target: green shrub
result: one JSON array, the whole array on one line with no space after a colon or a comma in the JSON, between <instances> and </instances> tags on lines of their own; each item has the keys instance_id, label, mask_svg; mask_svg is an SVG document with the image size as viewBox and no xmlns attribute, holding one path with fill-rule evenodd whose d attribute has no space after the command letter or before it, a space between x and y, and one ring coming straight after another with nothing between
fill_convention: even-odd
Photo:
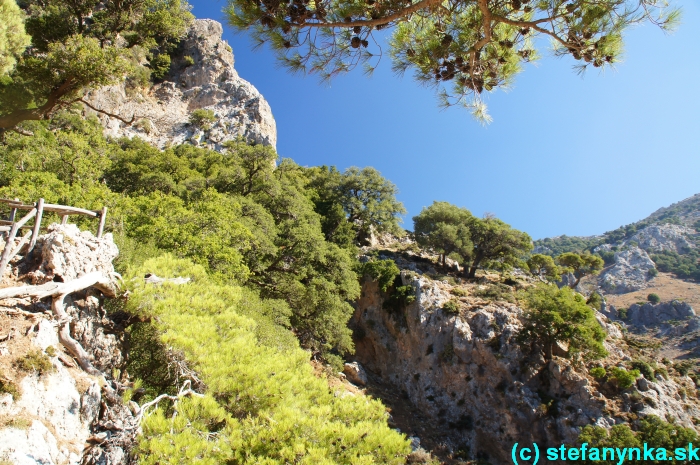
<instances>
[{"instance_id":1,"label":"green shrub","mask_svg":"<svg viewBox=\"0 0 700 465\"><path fill-rule=\"evenodd\" d=\"M166 53L161 53L156 55L150 60L149 65L151 69L151 77L156 80L163 80L168 73L170 69L171 64L171 60L170 56Z\"/></svg>"},{"instance_id":2,"label":"green shrub","mask_svg":"<svg viewBox=\"0 0 700 465\"><path fill-rule=\"evenodd\" d=\"M513 303L515 302L515 297L512 288L506 284L498 283L488 285L483 289L478 289L473 292L473 295L482 298L497 301L503 301Z\"/></svg>"},{"instance_id":3,"label":"green shrub","mask_svg":"<svg viewBox=\"0 0 700 465\"><path fill-rule=\"evenodd\" d=\"M695 362L691 360L683 360L685 361L678 362L673 364L673 368L682 376L686 376L695 365Z\"/></svg>"},{"instance_id":4,"label":"green shrub","mask_svg":"<svg viewBox=\"0 0 700 465\"><path fill-rule=\"evenodd\" d=\"M659 296L655 293L651 293L647 295L647 300L653 304L658 304L660 301L661 300Z\"/></svg>"},{"instance_id":5,"label":"green shrub","mask_svg":"<svg viewBox=\"0 0 700 465\"><path fill-rule=\"evenodd\" d=\"M519 296L525 309L524 316L524 324L517 337L518 342L524 350L535 347L542 351L547 361L552 359L554 345L560 342L567 344L569 357L581 357L585 360L595 360L603 357L608 354L602 343L605 339L606 334L597 321L592 309L586 305L583 297L567 287L559 289L554 285L541 284L521 292Z\"/></svg>"},{"instance_id":6,"label":"green shrub","mask_svg":"<svg viewBox=\"0 0 700 465\"><path fill-rule=\"evenodd\" d=\"M443 305L443 311L448 314L453 315L459 314L459 301L456 299L451 299Z\"/></svg>"},{"instance_id":7,"label":"green shrub","mask_svg":"<svg viewBox=\"0 0 700 465\"><path fill-rule=\"evenodd\" d=\"M601 367L595 367L591 369L590 368L589 372L593 377L597 379L601 379L605 377L606 376L606 372L605 368Z\"/></svg>"},{"instance_id":8,"label":"green shrub","mask_svg":"<svg viewBox=\"0 0 700 465\"><path fill-rule=\"evenodd\" d=\"M29 372L38 372L39 374L43 374L53 370L53 366L49 357L39 350L33 350L15 361L15 366L20 369Z\"/></svg>"},{"instance_id":9,"label":"green shrub","mask_svg":"<svg viewBox=\"0 0 700 465\"><path fill-rule=\"evenodd\" d=\"M45 353L50 357L53 357L57 355L57 352L54 346L49 346L45 349Z\"/></svg>"},{"instance_id":10,"label":"green shrub","mask_svg":"<svg viewBox=\"0 0 700 465\"><path fill-rule=\"evenodd\" d=\"M639 420L634 432L627 424L619 424L612 426L609 430L598 426L588 425L582 428L577 441L578 444L588 443L588 460L579 462L586 464L596 464L601 463L603 448L627 450L630 457L637 459L637 452L632 453L634 449L641 451L639 458L642 459L643 450L650 449L666 449L668 457L673 457L673 451L679 448L687 448L688 444L697 443L699 435L693 429L684 427L674 422L667 422L653 415L649 415ZM695 462L681 461L665 458L666 462L678 465ZM591 459L591 451L594 447L600 455ZM655 460L651 461L644 460L640 462L635 460L634 463L663 463ZM603 463L617 463L617 457L612 461L607 461ZM654 458L658 457L655 453Z\"/></svg>"},{"instance_id":11,"label":"green shrub","mask_svg":"<svg viewBox=\"0 0 700 465\"><path fill-rule=\"evenodd\" d=\"M650 278L654 278L654 277L658 276L659 271L655 268L652 268L648 270L648 275Z\"/></svg>"},{"instance_id":12,"label":"green shrub","mask_svg":"<svg viewBox=\"0 0 700 465\"><path fill-rule=\"evenodd\" d=\"M358 276L367 276L376 281L377 281L382 292L388 292L390 288L400 276L400 271L393 260L388 259L386 260L372 260L360 265L358 272Z\"/></svg>"},{"instance_id":13,"label":"green shrub","mask_svg":"<svg viewBox=\"0 0 700 465\"><path fill-rule=\"evenodd\" d=\"M623 390L629 388L634 384L636 379L640 376L640 371L635 369L628 371L622 368L616 367L612 367L609 371L612 380L616 385L619 389Z\"/></svg>"},{"instance_id":14,"label":"green shrub","mask_svg":"<svg viewBox=\"0 0 700 465\"><path fill-rule=\"evenodd\" d=\"M627 315L628 309L624 307L618 309L618 317L623 320L625 320L627 319Z\"/></svg>"},{"instance_id":15,"label":"green shrub","mask_svg":"<svg viewBox=\"0 0 700 465\"><path fill-rule=\"evenodd\" d=\"M637 360L631 362L631 367L636 370L638 370L647 380L654 381L654 369L651 365L646 362Z\"/></svg>"},{"instance_id":16,"label":"green shrub","mask_svg":"<svg viewBox=\"0 0 700 465\"><path fill-rule=\"evenodd\" d=\"M459 287L455 287L450 290L451 294L457 297L465 297L469 295L469 294L467 290Z\"/></svg>"},{"instance_id":17,"label":"green shrub","mask_svg":"<svg viewBox=\"0 0 700 465\"><path fill-rule=\"evenodd\" d=\"M591 293L591 294L586 302L586 304L598 311L600 310L602 306L603 300L602 296L597 292L596 292Z\"/></svg>"},{"instance_id":18,"label":"green shrub","mask_svg":"<svg viewBox=\"0 0 700 465\"><path fill-rule=\"evenodd\" d=\"M260 306L260 301L241 302L241 287L218 284L205 275L203 268L184 260L165 257L147 261L143 267L132 270L126 281L131 293L127 310L155 322L162 343L181 354L206 387L203 397L191 396L178 400L176 416L172 415L171 405L164 401L142 421L143 432L135 452L141 465L161 464L166 456L168 463L190 463L204 459L203 463L351 463L401 465L410 451L406 438L388 427L386 409L379 401L363 396L335 396L326 379L314 376L308 354L296 345L283 349L276 347L273 340L264 345L256 335L256 321L239 313L243 308ZM162 277L189 276L194 279L187 286L165 283L160 286L145 285L143 277L148 271Z\"/></svg>"},{"instance_id":19,"label":"green shrub","mask_svg":"<svg viewBox=\"0 0 700 465\"><path fill-rule=\"evenodd\" d=\"M216 122L217 118L215 114L212 110L206 109L196 109L190 114L189 121L190 124L200 129L205 131L209 130L214 122Z\"/></svg>"},{"instance_id":20,"label":"green shrub","mask_svg":"<svg viewBox=\"0 0 700 465\"><path fill-rule=\"evenodd\" d=\"M190 56L188 55L183 57L183 63L185 67L189 67L195 64L195 60Z\"/></svg>"}]
</instances>

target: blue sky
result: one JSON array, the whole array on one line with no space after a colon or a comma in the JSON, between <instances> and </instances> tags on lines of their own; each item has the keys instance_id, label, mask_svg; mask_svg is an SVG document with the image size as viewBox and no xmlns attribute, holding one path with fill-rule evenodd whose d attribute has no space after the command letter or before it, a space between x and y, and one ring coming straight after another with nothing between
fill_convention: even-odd
<instances>
[{"instance_id":1,"label":"blue sky","mask_svg":"<svg viewBox=\"0 0 700 465\"><path fill-rule=\"evenodd\" d=\"M270 103L278 128L278 152L302 165L373 166L399 187L399 198L409 210L403 226L412 230L411 217L437 199L468 208L476 215L491 213L536 238L564 235L595 235L644 218L652 211L700 192L700 58L697 35L700 25L700 5L694 0L682 0L683 20L677 31L670 35L649 24L632 29L628 34L624 60L613 70L590 70L583 79L572 71L573 58L554 58L547 50L542 50L543 58L534 65L527 65L509 92L497 91L486 97L494 122L483 128L463 108L439 109L433 91L417 84L409 74L399 79L392 73L390 60L385 60L370 79L361 70L335 79L330 86L319 84L314 76L293 75L275 65L274 55L267 49L252 50L250 38L224 24L224 37L232 45L238 74L255 85ZM194 16L225 21L222 11L224 1L191 0Z\"/></svg>"}]
</instances>

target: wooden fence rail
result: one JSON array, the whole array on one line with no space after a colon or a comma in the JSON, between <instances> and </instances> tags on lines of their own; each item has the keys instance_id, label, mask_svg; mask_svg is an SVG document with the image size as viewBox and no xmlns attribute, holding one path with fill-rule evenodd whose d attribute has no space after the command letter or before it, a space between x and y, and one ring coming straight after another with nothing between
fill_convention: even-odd
<instances>
[{"instance_id":1,"label":"wooden fence rail","mask_svg":"<svg viewBox=\"0 0 700 465\"><path fill-rule=\"evenodd\" d=\"M0 220L0 233L5 234L5 246L0 257L0 280L8 264L13 257L18 254L25 245L29 242L27 254L33 249L40 231L42 218L44 212L56 213L62 217L62 224L66 224L70 215L82 215L99 218L99 224L96 237L101 238L103 233L107 211L107 206L98 211L93 211L75 207L53 204L45 204L43 197L34 204L24 204L18 199L0 199L0 203L9 206L11 210L8 220ZM17 246L13 247L17 232L22 228L28 228L26 223L35 217L33 227L22 238ZM16 222L17 211L29 211L20 220Z\"/></svg>"}]
</instances>

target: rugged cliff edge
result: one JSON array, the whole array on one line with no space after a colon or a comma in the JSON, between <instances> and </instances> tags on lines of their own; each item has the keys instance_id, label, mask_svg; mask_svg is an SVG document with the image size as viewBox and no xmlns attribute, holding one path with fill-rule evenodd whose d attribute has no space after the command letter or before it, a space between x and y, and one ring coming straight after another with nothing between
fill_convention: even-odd
<instances>
[{"instance_id":1,"label":"rugged cliff edge","mask_svg":"<svg viewBox=\"0 0 700 465\"><path fill-rule=\"evenodd\" d=\"M0 326L2 330L0 349L0 459L19 465L52 464L126 464L138 427L136 417L140 410L135 403L124 403L120 395L124 388L117 378L124 363L124 330L118 314L107 314L103 294L92 288L71 293L65 300L65 311L70 321L70 336L88 352L92 366L98 371L91 374L85 372L59 341L59 329L64 322L58 321L51 313L51 299L34 301L28 298L13 298L0 301ZM112 261L118 252L110 233L99 239L70 225L50 225L48 233L40 237L31 255L18 258L3 278L3 287L49 283L69 283L86 274L100 272L108 275L113 273Z\"/></svg>"},{"instance_id":2,"label":"rugged cliff edge","mask_svg":"<svg viewBox=\"0 0 700 465\"><path fill-rule=\"evenodd\" d=\"M389 297L379 289L377 282L365 279L352 322L356 336L356 360L368 370L368 377L397 395L393 407L417 411L418 418L399 425L407 433L418 438L427 447L455 459L484 459L494 463L507 463L513 442L535 442L548 448L575 441L581 427L592 424L607 427L651 414L664 418L671 418L691 428L700 413L693 380L686 376L670 377L645 375L627 390L620 390L589 375L586 368L559 356L547 364L543 358L523 352L515 337L521 326L522 308L496 296L488 296L489 290L498 289L506 296L509 285L503 283L498 275L487 276L477 283L448 284L448 280L432 279L419 268L432 269L432 265L400 260L402 284L414 288L415 301L399 308L387 308L385 303ZM614 323L599 312L596 318L608 334L605 345L611 355L601 363L606 366L622 366L634 358L624 324ZM454 300L459 296L457 310L446 303ZM528 285L524 282L510 282L512 286ZM559 355L565 355L566 347L559 347Z\"/></svg>"},{"instance_id":3,"label":"rugged cliff edge","mask_svg":"<svg viewBox=\"0 0 700 465\"><path fill-rule=\"evenodd\" d=\"M137 136L161 148L186 142L219 150L223 143L241 136L252 142L275 146L277 141L276 126L269 104L253 85L239 77L234 67L234 59L230 46L222 40L223 26L218 22L206 19L199 19L194 22L173 59L170 71L163 82L157 83L149 89L133 89L127 82L120 85L104 87L90 93L87 100L95 107L129 120L135 116L135 123L130 125L102 114L97 114L104 126L106 135L132 137ZM216 122L208 129L197 128L189 124L189 115L196 109L211 109L216 116Z\"/></svg>"}]
</instances>

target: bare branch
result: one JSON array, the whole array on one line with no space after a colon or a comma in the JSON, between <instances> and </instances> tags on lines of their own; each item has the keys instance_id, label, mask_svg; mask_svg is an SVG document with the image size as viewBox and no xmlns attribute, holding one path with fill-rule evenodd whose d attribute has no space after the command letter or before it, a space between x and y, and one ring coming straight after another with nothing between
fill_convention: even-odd
<instances>
[{"instance_id":1,"label":"bare branch","mask_svg":"<svg viewBox=\"0 0 700 465\"><path fill-rule=\"evenodd\" d=\"M97 108L82 98L74 100L77 102L81 102L82 103L91 109L97 112L118 120L128 125L132 125L137 118L137 115L133 114L131 120L127 120L120 116Z\"/></svg>"}]
</instances>

